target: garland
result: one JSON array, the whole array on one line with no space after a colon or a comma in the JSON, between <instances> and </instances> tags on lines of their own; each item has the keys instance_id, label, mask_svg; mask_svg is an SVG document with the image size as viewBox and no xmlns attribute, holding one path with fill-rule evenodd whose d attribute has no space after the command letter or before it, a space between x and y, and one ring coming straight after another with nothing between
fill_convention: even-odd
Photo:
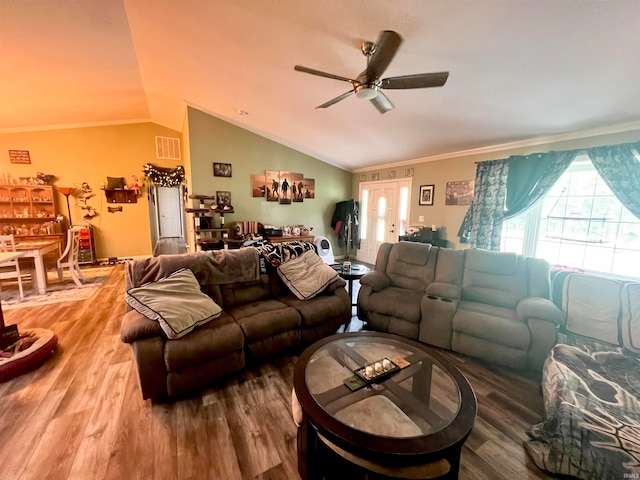
<instances>
[{"instance_id":1,"label":"garland","mask_svg":"<svg viewBox=\"0 0 640 480\"><path fill-rule=\"evenodd\" d=\"M173 169L157 167L149 163L143 166L143 171L146 177L150 178L154 183L162 187L176 187L183 183L185 179L185 172L183 166L179 166Z\"/></svg>"}]
</instances>

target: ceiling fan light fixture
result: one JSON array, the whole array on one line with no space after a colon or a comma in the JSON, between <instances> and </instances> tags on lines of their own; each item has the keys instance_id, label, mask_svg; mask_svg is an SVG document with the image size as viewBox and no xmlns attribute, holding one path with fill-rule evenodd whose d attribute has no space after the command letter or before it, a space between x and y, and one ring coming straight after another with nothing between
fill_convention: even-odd
<instances>
[{"instance_id":1,"label":"ceiling fan light fixture","mask_svg":"<svg viewBox=\"0 0 640 480\"><path fill-rule=\"evenodd\" d=\"M359 98L369 100L376 98L378 96L379 88L375 86L362 85L355 88L355 95Z\"/></svg>"}]
</instances>

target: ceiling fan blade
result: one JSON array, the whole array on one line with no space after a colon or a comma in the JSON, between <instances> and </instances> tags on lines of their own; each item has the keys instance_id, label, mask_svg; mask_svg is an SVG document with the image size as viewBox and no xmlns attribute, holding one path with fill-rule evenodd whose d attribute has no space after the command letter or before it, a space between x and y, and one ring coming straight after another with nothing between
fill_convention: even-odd
<instances>
[{"instance_id":1,"label":"ceiling fan blade","mask_svg":"<svg viewBox=\"0 0 640 480\"><path fill-rule=\"evenodd\" d=\"M393 31L385 30L380 33L373 55L371 56L365 73L369 82L379 78L387 68L394 57L398 48L402 42L400 35Z\"/></svg>"},{"instance_id":2,"label":"ceiling fan blade","mask_svg":"<svg viewBox=\"0 0 640 480\"><path fill-rule=\"evenodd\" d=\"M378 92L378 95L370 100L370 101L376 108L381 114L383 114L390 110L394 109L394 105L382 92Z\"/></svg>"},{"instance_id":3,"label":"ceiling fan blade","mask_svg":"<svg viewBox=\"0 0 640 480\"><path fill-rule=\"evenodd\" d=\"M328 101L323 104L316 107L317 108L326 108L346 98L354 93L353 89L333 99Z\"/></svg>"},{"instance_id":4,"label":"ceiling fan blade","mask_svg":"<svg viewBox=\"0 0 640 480\"><path fill-rule=\"evenodd\" d=\"M328 73L298 65L294 65L294 69L301 72L319 76L327 78L345 81L349 82L353 84L357 81L344 77Z\"/></svg>"},{"instance_id":5,"label":"ceiling fan blade","mask_svg":"<svg viewBox=\"0 0 640 480\"><path fill-rule=\"evenodd\" d=\"M418 88L441 87L445 84L449 76L449 72L437 72L433 73L418 74L386 78L382 80L380 86L381 88L390 89L411 89Z\"/></svg>"}]
</instances>

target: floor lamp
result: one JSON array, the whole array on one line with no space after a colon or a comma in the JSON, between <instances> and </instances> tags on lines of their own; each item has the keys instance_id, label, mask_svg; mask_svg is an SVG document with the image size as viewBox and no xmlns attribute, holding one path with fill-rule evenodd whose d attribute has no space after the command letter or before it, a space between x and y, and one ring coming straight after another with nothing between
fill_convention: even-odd
<instances>
[{"instance_id":1,"label":"floor lamp","mask_svg":"<svg viewBox=\"0 0 640 480\"><path fill-rule=\"evenodd\" d=\"M55 187L56 189L57 190L65 196L68 210L69 226L70 228L72 225L71 213L70 211L69 196L77 189L74 187Z\"/></svg>"}]
</instances>

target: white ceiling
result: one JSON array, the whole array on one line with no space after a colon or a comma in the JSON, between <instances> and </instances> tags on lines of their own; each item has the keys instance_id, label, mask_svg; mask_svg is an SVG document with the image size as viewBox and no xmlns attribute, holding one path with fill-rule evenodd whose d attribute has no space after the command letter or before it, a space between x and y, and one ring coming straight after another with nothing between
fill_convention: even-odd
<instances>
[{"instance_id":1,"label":"white ceiling","mask_svg":"<svg viewBox=\"0 0 640 480\"><path fill-rule=\"evenodd\" d=\"M349 170L573 132L615 127L622 130L640 126L640 0L584 0L530 1L502 0L347 0L0 0L0 133L38 128L150 121L182 131L185 105L190 105L323 160ZM375 41L381 29L395 30L405 39L384 77L448 70L451 76L443 88L385 91L397 108L383 115L365 100L350 97L324 110L315 107L351 89L348 83L293 71L295 63L354 79L367 65L359 47L363 40ZM240 117L238 109L250 113Z\"/></svg>"}]
</instances>

